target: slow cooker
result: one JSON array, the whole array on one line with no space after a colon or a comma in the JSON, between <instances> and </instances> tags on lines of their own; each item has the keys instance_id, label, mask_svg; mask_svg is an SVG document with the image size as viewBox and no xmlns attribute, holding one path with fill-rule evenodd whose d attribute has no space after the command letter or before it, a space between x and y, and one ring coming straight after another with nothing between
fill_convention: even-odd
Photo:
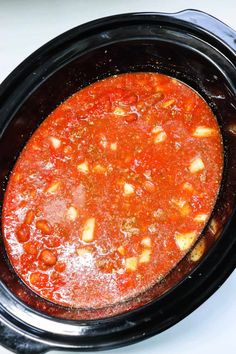
<instances>
[{"instance_id":1,"label":"slow cooker","mask_svg":"<svg viewBox=\"0 0 236 354\"><path fill-rule=\"evenodd\" d=\"M194 266L187 266L186 259L182 260L166 281L166 286L158 285L135 301L120 305L115 311L107 308L101 314L65 308L50 303L36 295L20 281L10 264L1 237L0 254L0 344L18 353L42 353L54 349L89 350L99 350L113 348L133 343L157 334L174 325L195 309L217 290L235 268L236 262L236 240L235 236L236 224L236 50L236 32L215 18L196 10L187 10L174 14L152 13L136 13L117 15L97 20L75 28L59 36L36 51L14 70L0 86L0 197L2 206L7 180L19 154L31 135L43 120L63 101L81 88L99 79L120 73L141 71L162 73L176 78L184 82L194 89L206 100L216 116L222 133L224 148L224 172L219 195L210 219L204 230L203 235L211 234L212 243L203 259ZM181 276L173 277L177 272Z\"/></svg>"}]
</instances>

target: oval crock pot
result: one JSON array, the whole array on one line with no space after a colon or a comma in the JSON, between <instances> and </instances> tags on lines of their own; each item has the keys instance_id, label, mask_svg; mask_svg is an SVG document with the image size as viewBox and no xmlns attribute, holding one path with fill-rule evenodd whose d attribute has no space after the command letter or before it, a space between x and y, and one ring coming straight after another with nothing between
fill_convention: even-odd
<instances>
[{"instance_id":1,"label":"oval crock pot","mask_svg":"<svg viewBox=\"0 0 236 354\"><path fill-rule=\"evenodd\" d=\"M178 78L192 87L204 97L217 117L223 136L225 163L221 188L209 226L217 239L202 261L189 273L162 296L155 298L139 307L115 316L90 320L71 320L46 313L43 306L39 309L20 299L19 293L14 290L19 281L9 263L2 240L0 244L0 344L19 353L42 353L52 349L98 350L112 348L133 343L161 332L178 322L195 309L215 291L216 291L234 269L236 264L236 214L235 210L236 188L236 32L218 20L204 13L193 10L188 10L173 14L151 13L139 13L119 15L97 20L70 30L51 41L35 52L13 71L0 87L0 196L2 205L7 180L16 159L32 133L49 113L66 98L81 88L99 79L118 73L140 71L156 71ZM25 299L33 297L29 290L24 290L21 283L21 291L26 294ZM45 304L45 308L50 308L49 304Z\"/></svg>"}]
</instances>

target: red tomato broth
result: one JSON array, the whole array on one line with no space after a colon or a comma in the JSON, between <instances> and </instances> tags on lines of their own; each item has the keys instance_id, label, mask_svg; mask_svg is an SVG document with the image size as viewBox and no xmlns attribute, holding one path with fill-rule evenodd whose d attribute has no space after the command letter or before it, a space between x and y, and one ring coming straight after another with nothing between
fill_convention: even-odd
<instances>
[{"instance_id":1,"label":"red tomato broth","mask_svg":"<svg viewBox=\"0 0 236 354\"><path fill-rule=\"evenodd\" d=\"M211 213L220 185L223 162L221 135L214 115L204 100L194 91L183 83L164 75L149 73L120 74L97 82L76 93L57 108L40 126L29 141L18 159L8 184L3 210L3 223L4 239L9 258L18 275L36 293L49 300L62 305L85 308L98 308L124 301L144 291L166 276L189 251L195 243Z\"/></svg>"}]
</instances>

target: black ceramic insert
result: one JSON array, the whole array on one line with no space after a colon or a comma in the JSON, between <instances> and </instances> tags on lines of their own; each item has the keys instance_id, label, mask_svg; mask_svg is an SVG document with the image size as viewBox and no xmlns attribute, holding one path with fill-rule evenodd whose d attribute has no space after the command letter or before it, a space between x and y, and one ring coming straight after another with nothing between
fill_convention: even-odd
<instances>
[{"instance_id":1,"label":"black ceramic insert","mask_svg":"<svg viewBox=\"0 0 236 354\"><path fill-rule=\"evenodd\" d=\"M176 14L142 13L119 15L97 20L70 30L45 45L24 61L0 86L0 204L2 204L7 180L17 157L30 136L51 111L69 96L81 88L99 79L118 73L144 71L160 72L177 78L188 84L202 95L210 105L216 116L220 125L224 142L225 165L221 191L212 217L218 222L218 239L214 246L202 261L190 274L164 295L136 309L117 316L96 320L78 321L60 318L28 305L19 299L19 293L14 292L14 286L19 280L9 264L2 241L0 245L0 322L0 343L18 353L42 353L53 348L65 348L86 350L107 349L130 344L159 333L178 322L191 312L216 291L234 269L236 264L236 240L235 236L236 224L235 206L236 194L236 32L218 20L204 13L193 10L187 10ZM22 292L26 291L30 300L34 296L21 284Z\"/></svg>"}]
</instances>

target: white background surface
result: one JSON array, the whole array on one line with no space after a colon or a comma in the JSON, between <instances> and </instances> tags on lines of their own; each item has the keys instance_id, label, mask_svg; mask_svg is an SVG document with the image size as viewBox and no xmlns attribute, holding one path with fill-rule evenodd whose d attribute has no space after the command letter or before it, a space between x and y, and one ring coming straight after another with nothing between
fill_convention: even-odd
<instances>
[{"instance_id":1,"label":"white background surface","mask_svg":"<svg viewBox=\"0 0 236 354\"><path fill-rule=\"evenodd\" d=\"M93 19L119 13L142 11L154 11L173 12L189 8L193 8L205 11L217 17L232 27L236 30L236 4L235 0L136 0L37 0L0 0L0 82L23 60L36 49L54 37L71 28ZM207 301L192 314L172 328L157 336L132 346L104 352L108 354L217 354L225 353L230 354L236 354L236 273L235 271L219 290ZM11 353L0 346L0 354ZM51 354L57 354L54 350ZM62 354L67 352L57 352Z\"/></svg>"}]
</instances>

